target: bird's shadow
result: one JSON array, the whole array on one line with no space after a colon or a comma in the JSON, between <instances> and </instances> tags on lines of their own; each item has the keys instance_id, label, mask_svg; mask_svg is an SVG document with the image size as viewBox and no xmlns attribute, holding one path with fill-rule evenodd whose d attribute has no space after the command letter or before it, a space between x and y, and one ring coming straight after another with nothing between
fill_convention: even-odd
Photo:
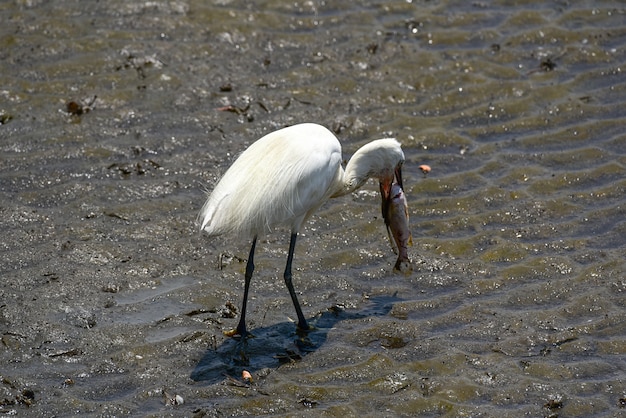
<instances>
[{"instance_id":1,"label":"bird's shadow","mask_svg":"<svg viewBox=\"0 0 626 418\"><path fill-rule=\"evenodd\" d=\"M284 363L299 360L308 354L317 350L325 343L329 331L339 322L343 320L388 315L394 303L401 300L394 295L372 297L369 304L361 310L350 311L337 308L333 308L315 317L308 320L311 330L304 332L296 330L295 324L288 322L284 322L269 326L253 329L250 333L255 337L238 339L232 338L227 339L218 347L207 351L191 373L190 378L195 381L200 381L212 384L221 382L228 377L241 377L244 370L253 373L263 369L275 369Z\"/></svg>"}]
</instances>

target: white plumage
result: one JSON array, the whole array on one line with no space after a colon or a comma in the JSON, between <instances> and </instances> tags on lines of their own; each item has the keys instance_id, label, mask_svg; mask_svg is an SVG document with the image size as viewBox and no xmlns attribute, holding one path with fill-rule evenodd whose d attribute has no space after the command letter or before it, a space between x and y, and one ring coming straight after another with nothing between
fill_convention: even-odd
<instances>
[{"instance_id":1,"label":"white plumage","mask_svg":"<svg viewBox=\"0 0 626 418\"><path fill-rule=\"evenodd\" d=\"M243 152L226 172L213 191L201 210L199 217L201 228L210 235L233 234L251 237L268 233L277 225L286 225L297 231L305 218L330 197L329 191L339 175L341 159L341 147L334 135L324 127L313 124L302 124L273 132L256 141Z\"/></svg>"},{"instance_id":2,"label":"white plumage","mask_svg":"<svg viewBox=\"0 0 626 418\"><path fill-rule=\"evenodd\" d=\"M395 139L389 138L373 141L360 148L349 161L345 170L341 167L342 157L340 144L334 134L324 127L313 123L305 123L278 130L263 137L252 144L240 155L220 180L199 213L198 220L200 227L210 235L231 234L253 238L247 269L243 303L240 322L233 334L246 335L245 312L249 285L254 267L253 258L257 237L271 232L275 226L284 225L291 229L291 243L284 277L298 315L300 329L308 329L291 282L291 263L297 234L305 220L330 198L347 194L362 186L371 177L379 177L383 208L390 200L389 194L394 178L401 184L401 167L405 158L400 145Z\"/></svg>"}]
</instances>

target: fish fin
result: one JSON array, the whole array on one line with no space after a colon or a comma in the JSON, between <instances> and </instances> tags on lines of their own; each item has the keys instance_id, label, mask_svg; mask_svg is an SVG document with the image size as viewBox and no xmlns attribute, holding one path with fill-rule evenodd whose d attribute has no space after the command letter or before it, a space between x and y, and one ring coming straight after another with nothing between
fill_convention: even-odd
<instances>
[{"instance_id":1,"label":"fish fin","mask_svg":"<svg viewBox=\"0 0 626 418\"><path fill-rule=\"evenodd\" d=\"M391 230L389 226L387 226L387 231L390 244L394 253L395 254L397 255L398 254L398 250L394 240L392 234Z\"/></svg>"},{"instance_id":2,"label":"fish fin","mask_svg":"<svg viewBox=\"0 0 626 418\"><path fill-rule=\"evenodd\" d=\"M409 216L408 207L406 204L404 207L404 210L407 222L407 226L408 226L409 220ZM412 246L413 244L412 238L412 234L409 230L409 236L408 245Z\"/></svg>"}]
</instances>

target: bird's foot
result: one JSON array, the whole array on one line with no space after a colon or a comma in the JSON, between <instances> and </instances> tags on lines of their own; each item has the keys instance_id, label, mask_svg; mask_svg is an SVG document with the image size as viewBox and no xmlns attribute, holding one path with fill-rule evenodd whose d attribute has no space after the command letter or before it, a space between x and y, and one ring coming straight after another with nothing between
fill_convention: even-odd
<instances>
[{"instance_id":1,"label":"bird's foot","mask_svg":"<svg viewBox=\"0 0 626 418\"><path fill-rule=\"evenodd\" d=\"M312 333L318 329L314 326L311 326L305 323L306 328L300 325L297 326L296 333L297 338L294 342L296 346L297 346L301 353L306 353L311 352L318 348L318 345L311 338Z\"/></svg>"},{"instance_id":2,"label":"bird's foot","mask_svg":"<svg viewBox=\"0 0 626 418\"><path fill-rule=\"evenodd\" d=\"M232 330L223 331L223 334L228 337L234 337L239 335L237 329L230 329Z\"/></svg>"},{"instance_id":3,"label":"bird's foot","mask_svg":"<svg viewBox=\"0 0 626 418\"><path fill-rule=\"evenodd\" d=\"M305 322L304 324L300 323L299 322L296 328L296 334L301 337L305 337L309 334L308 333L313 331L317 329L313 326L310 326L309 324Z\"/></svg>"},{"instance_id":4,"label":"bird's foot","mask_svg":"<svg viewBox=\"0 0 626 418\"><path fill-rule=\"evenodd\" d=\"M254 335L247 331L245 327L243 328L238 327L232 330L224 331L223 330L223 334L228 337L231 337L237 339L243 339L254 338Z\"/></svg>"}]
</instances>

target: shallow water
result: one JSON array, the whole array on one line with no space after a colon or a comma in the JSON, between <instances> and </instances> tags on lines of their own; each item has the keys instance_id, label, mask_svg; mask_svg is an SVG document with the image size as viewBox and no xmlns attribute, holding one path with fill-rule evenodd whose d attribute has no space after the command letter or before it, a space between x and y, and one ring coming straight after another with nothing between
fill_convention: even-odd
<instances>
[{"instance_id":1,"label":"shallow water","mask_svg":"<svg viewBox=\"0 0 626 418\"><path fill-rule=\"evenodd\" d=\"M532 2L374 1L351 3L262 1L45 2L35 0L4 3L0 8L0 204L2 239L0 299L0 412L37 416L144 414L162 416L282 415L299 416L621 416L626 402L625 195L626 11L620 2ZM304 341L290 321L296 316L281 277L289 238L283 230L259 242L247 321L256 338L247 348L222 335L237 323L248 242L227 237L210 240L197 232L194 221L205 196L236 156L252 141L275 128L312 120L336 131L347 159L364 142L383 136L397 136L406 152L405 185L411 216L413 273L393 274L395 257L386 238L374 182L355 194L327 203L305 227L297 246L295 282L306 315L319 327ZM242 369L253 372L252 384L242 383ZM425 178L417 167L428 163L433 171ZM185 403L171 405L177 394Z\"/></svg>"}]
</instances>

